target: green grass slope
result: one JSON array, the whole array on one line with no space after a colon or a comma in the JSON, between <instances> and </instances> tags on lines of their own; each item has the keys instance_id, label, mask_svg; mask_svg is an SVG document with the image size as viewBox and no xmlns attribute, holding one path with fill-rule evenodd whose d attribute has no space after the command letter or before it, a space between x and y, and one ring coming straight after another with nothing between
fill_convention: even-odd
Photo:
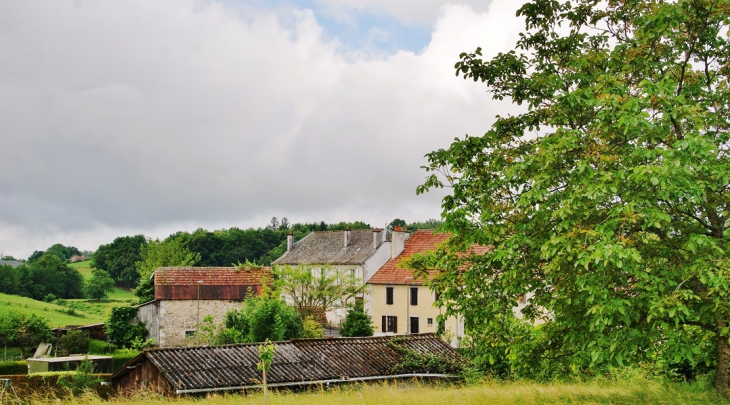
<instances>
[{"instance_id":1,"label":"green grass slope","mask_svg":"<svg viewBox=\"0 0 730 405\"><path fill-rule=\"evenodd\" d=\"M91 260L87 260L83 261L69 264L69 266L78 270L81 274L83 278L87 281L92 277L91 273L93 269L91 266ZM108 299L115 300L133 300L136 298L131 290L118 287L115 287L115 291L109 295Z\"/></svg>"},{"instance_id":2,"label":"green grass slope","mask_svg":"<svg viewBox=\"0 0 730 405\"><path fill-rule=\"evenodd\" d=\"M20 296L4 294L0 293L0 314L14 312L28 315L33 314L47 318L53 327L72 325L80 325L104 322L106 315L90 313L52 303L47 303Z\"/></svg>"}]
</instances>

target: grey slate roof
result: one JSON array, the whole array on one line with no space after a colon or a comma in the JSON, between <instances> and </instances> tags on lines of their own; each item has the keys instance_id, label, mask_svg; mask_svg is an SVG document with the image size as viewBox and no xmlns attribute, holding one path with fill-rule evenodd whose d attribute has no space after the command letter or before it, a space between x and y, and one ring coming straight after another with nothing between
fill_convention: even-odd
<instances>
[{"instance_id":1,"label":"grey slate roof","mask_svg":"<svg viewBox=\"0 0 730 405\"><path fill-rule=\"evenodd\" d=\"M344 231L321 231L313 232L294 244L290 250L272 263L274 265L322 264L341 265L355 264L361 265L376 251L373 247L373 229L351 230L351 244L345 249L344 244Z\"/></svg>"},{"instance_id":2,"label":"grey slate roof","mask_svg":"<svg viewBox=\"0 0 730 405\"><path fill-rule=\"evenodd\" d=\"M22 263L22 262L14 260L0 260L0 266L5 265L10 265L10 266L15 268L21 265Z\"/></svg>"},{"instance_id":3,"label":"grey slate roof","mask_svg":"<svg viewBox=\"0 0 730 405\"><path fill-rule=\"evenodd\" d=\"M276 342L277 348L270 370L267 374L267 382L275 386L290 383L306 383L328 380L340 380L365 379L372 377L395 376L392 371L405 355L387 344L393 338L399 339L398 345L420 353L434 354L457 364L462 363L463 359L454 349L433 334L416 334L405 336L390 336L359 338L309 339ZM259 360L257 347L259 343L220 346L154 349L142 353L128 362L110 378L113 383L145 361L150 361L159 371L164 379L178 392L238 389L260 384L261 373L256 366ZM410 370L416 374L420 370Z\"/></svg>"}]
</instances>

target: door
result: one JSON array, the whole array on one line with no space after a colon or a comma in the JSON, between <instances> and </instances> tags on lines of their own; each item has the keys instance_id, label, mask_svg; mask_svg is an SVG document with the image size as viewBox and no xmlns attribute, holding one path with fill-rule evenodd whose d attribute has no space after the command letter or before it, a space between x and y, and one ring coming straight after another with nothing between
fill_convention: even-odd
<instances>
[{"instance_id":1,"label":"door","mask_svg":"<svg viewBox=\"0 0 730 405\"><path fill-rule=\"evenodd\" d=\"M419 318L417 317L410 317L410 333L415 334L419 333Z\"/></svg>"}]
</instances>

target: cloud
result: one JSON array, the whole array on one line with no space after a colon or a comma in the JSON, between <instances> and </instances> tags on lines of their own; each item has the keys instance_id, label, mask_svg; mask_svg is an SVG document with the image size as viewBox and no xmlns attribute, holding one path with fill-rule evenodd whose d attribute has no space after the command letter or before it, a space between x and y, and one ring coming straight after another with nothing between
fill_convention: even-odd
<instances>
[{"instance_id":1,"label":"cloud","mask_svg":"<svg viewBox=\"0 0 730 405\"><path fill-rule=\"evenodd\" d=\"M487 54L511 49L520 26L509 22L515 7L507 0L495 1L489 10L476 11L468 5L441 6L429 45L420 53L403 51L390 55L359 54L324 33L313 11L304 9L232 9L220 3L176 0L113 2L94 1L54 2L30 1L0 3L0 151L0 251L22 257L57 242L92 250L116 236L137 233L161 237L175 231L236 226L264 226L272 215L289 217L290 222L364 220L378 226L396 217L419 221L439 215L440 193L416 197L415 189L423 180L424 153L448 146L453 137L486 132L495 115L515 108L492 100L483 86L454 78L453 67L459 53L482 46Z\"/></svg>"}]
</instances>

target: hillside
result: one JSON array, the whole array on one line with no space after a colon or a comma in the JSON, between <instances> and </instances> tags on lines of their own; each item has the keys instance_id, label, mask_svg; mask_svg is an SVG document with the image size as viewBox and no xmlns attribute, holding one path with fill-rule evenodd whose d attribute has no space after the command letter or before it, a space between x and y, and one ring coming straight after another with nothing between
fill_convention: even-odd
<instances>
[{"instance_id":1,"label":"hillside","mask_svg":"<svg viewBox=\"0 0 730 405\"><path fill-rule=\"evenodd\" d=\"M0 293L0 314L12 312L20 313L28 315L34 314L48 318L51 323L52 327L89 324L104 322L106 315L98 313L89 313L56 304L39 301L24 297L4 294Z\"/></svg>"}]
</instances>

